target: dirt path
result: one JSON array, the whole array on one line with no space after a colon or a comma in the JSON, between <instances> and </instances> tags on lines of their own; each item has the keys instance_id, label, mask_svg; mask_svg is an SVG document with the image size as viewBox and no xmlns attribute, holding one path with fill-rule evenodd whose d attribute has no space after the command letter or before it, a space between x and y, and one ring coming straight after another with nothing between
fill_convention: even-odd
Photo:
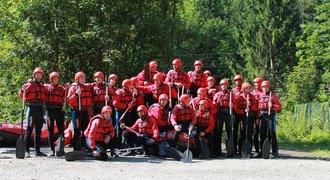
<instances>
[{"instance_id":1,"label":"dirt path","mask_svg":"<svg viewBox=\"0 0 330 180\"><path fill-rule=\"evenodd\" d=\"M168 179L172 178L189 179L218 179L222 178L231 179L236 179L240 178L249 179L323 179L329 179L330 175L330 159L327 157L316 157L310 153L294 151L283 149L280 152L280 157L276 159L265 160L263 159L249 159L245 160L238 158L229 159L227 158L220 158L209 160L204 160L194 159L192 164L187 164L169 159L165 160L157 157L140 157L142 156L111 158L109 161L103 162L92 160L88 160L71 162L67 162L63 159L43 157L37 158L31 153L32 157L21 160L15 159L14 148L0 148L0 169L1 174L0 179L61 179L65 178L70 179L124 179L128 178L133 179Z\"/></svg>"}]
</instances>

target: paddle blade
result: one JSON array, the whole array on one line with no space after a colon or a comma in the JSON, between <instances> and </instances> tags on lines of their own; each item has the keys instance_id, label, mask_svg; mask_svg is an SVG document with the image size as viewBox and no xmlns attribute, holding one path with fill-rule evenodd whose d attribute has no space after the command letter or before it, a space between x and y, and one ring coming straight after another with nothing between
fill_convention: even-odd
<instances>
[{"instance_id":1,"label":"paddle blade","mask_svg":"<svg viewBox=\"0 0 330 180\"><path fill-rule=\"evenodd\" d=\"M227 156L230 157L234 157L235 153L235 149L234 142L232 137L230 137L226 144Z\"/></svg>"},{"instance_id":2,"label":"paddle blade","mask_svg":"<svg viewBox=\"0 0 330 180\"><path fill-rule=\"evenodd\" d=\"M251 152L251 145L250 143L247 139L243 142L242 147L242 158L250 158Z\"/></svg>"},{"instance_id":3,"label":"paddle blade","mask_svg":"<svg viewBox=\"0 0 330 180\"><path fill-rule=\"evenodd\" d=\"M183 154L181 161L185 163L192 163L192 152L190 150L186 150Z\"/></svg>"},{"instance_id":4,"label":"paddle blade","mask_svg":"<svg viewBox=\"0 0 330 180\"><path fill-rule=\"evenodd\" d=\"M65 155L65 160L68 161L83 160L88 156L88 153L84 151L70 151L72 152L67 152Z\"/></svg>"},{"instance_id":5,"label":"paddle blade","mask_svg":"<svg viewBox=\"0 0 330 180\"><path fill-rule=\"evenodd\" d=\"M25 157L25 151L26 145L24 140L24 136L22 135L21 134L17 140L16 145L16 158L19 159L24 159Z\"/></svg>"},{"instance_id":6,"label":"paddle blade","mask_svg":"<svg viewBox=\"0 0 330 180\"><path fill-rule=\"evenodd\" d=\"M262 158L267 159L269 158L270 152L270 143L268 139L266 139L263 144L262 151Z\"/></svg>"},{"instance_id":7,"label":"paddle blade","mask_svg":"<svg viewBox=\"0 0 330 180\"><path fill-rule=\"evenodd\" d=\"M183 156L182 152L172 147L164 147L164 149L167 155L168 156L175 159L175 160L179 161L181 160Z\"/></svg>"},{"instance_id":8,"label":"paddle blade","mask_svg":"<svg viewBox=\"0 0 330 180\"><path fill-rule=\"evenodd\" d=\"M62 135L61 135L58 140L58 143L56 149L56 155L57 157L61 157L64 156L65 152L64 154L64 139Z\"/></svg>"},{"instance_id":9,"label":"paddle blade","mask_svg":"<svg viewBox=\"0 0 330 180\"><path fill-rule=\"evenodd\" d=\"M206 143L205 139L202 138L201 141L201 155L205 158L210 158L211 156L209 148L207 142Z\"/></svg>"}]
</instances>

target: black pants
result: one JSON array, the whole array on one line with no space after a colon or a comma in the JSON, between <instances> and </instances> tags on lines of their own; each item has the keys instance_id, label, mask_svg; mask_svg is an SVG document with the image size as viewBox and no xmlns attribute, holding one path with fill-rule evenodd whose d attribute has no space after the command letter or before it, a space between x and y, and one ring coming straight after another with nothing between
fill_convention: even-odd
<instances>
[{"instance_id":1,"label":"black pants","mask_svg":"<svg viewBox=\"0 0 330 180\"><path fill-rule=\"evenodd\" d=\"M71 143L73 146L75 151L76 150L82 150L79 148L81 147L86 147L86 142L85 144L86 139L83 133L86 129L88 125L89 121L89 119L88 110L80 110L82 111L76 110L72 110L71 112L71 116L73 124L74 130L74 135ZM77 142L80 137L81 139L81 143L80 147L77 144ZM80 125L78 126L77 127L77 122Z\"/></svg>"},{"instance_id":2,"label":"black pants","mask_svg":"<svg viewBox=\"0 0 330 180\"><path fill-rule=\"evenodd\" d=\"M27 126L26 133L24 139L26 143L26 151L29 152L31 136L33 129L35 129L34 144L35 148L37 152L40 152L41 136L41 132L42 126L44 122L43 115L43 107L41 106L36 106L38 107L32 106L28 106L26 117L26 128Z\"/></svg>"},{"instance_id":3,"label":"black pants","mask_svg":"<svg viewBox=\"0 0 330 180\"><path fill-rule=\"evenodd\" d=\"M193 129L192 134L194 138L194 140L196 144L197 150L197 154L200 154L201 152L201 140L199 134L199 133L203 131L198 130L194 130ZM211 153L214 154L214 136L213 132L210 132L206 134L202 137L205 138L207 138L208 142L208 146Z\"/></svg>"},{"instance_id":4,"label":"black pants","mask_svg":"<svg viewBox=\"0 0 330 180\"><path fill-rule=\"evenodd\" d=\"M231 124L231 118L229 113L229 109L219 108L218 111L217 117L215 122L214 133L214 151L215 155L221 155L221 144L222 138L223 126L225 123L226 137L226 141L230 138L232 125Z\"/></svg>"},{"instance_id":5,"label":"black pants","mask_svg":"<svg viewBox=\"0 0 330 180\"><path fill-rule=\"evenodd\" d=\"M235 154L237 152L238 138L238 132L240 121L242 120L239 115L235 113L235 115L233 125L233 138L235 150Z\"/></svg>"},{"instance_id":6,"label":"black pants","mask_svg":"<svg viewBox=\"0 0 330 180\"><path fill-rule=\"evenodd\" d=\"M173 137L174 141L173 142L173 146L176 146L178 142L180 133L183 132L184 132L188 133L189 131L189 127L190 123L186 123L182 124L183 123L178 123L178 125L182 125L181 129L182 130L178 132L174 130Z\"/></svg>"},{"instance_id":7,"label":"black pants","mask_svg":"<svg viewBox=\"0 0 330 180\"><path fill-rule=\"evenodd\" d=\"M127 112L125 116L123 118L121 122L117 122L121 119L120 118L123 114L125 110L115 110L116 118L115 117L115 122L114 126L116 126L116 124L118 124L115 130L116 134L116 138L115 139L116 143L116 147L120 148L124 142L122 137L123 135L123 131L120 127L120 125L121 123L125 123L125 125L129 127L133 125L134 125L137 119L135 114L136 113L136 108ZM128 143L127 144L130 146ZM133 112L135 111L135 113Z\"/></svg>"},{"instance_id":8,"label":"black pants","mask_svg":"<svg viewBox=\"0 0 330 180\"><path fill-rule=\"evenodd\" d=\"M56 122L56 124L58 131L58 136L60 137L64 132L64 114L62 110L62 108L47 108L46 117L47 117L46 121L48 130L48 141L52 151L55 151L54 140L54 122Z\"/></svg>"},{"instance_id":9,"label":"black pants","mask_svg":"<svg viewBox=\"0 0 330 180\"><path fill-rule=\"evenodd\" d=\"M267 137L267 124L268 126L268 140L271 142L272 146L272 154L274 155L278 155L278 147L276 133L274 127L274 121L273 123L274 117L273 119L274 114L271 114L268 118L268 114L266 113L261 113L260 116L260 143L261 153L262 151L264 142Z\"/></svg>"},{"instance_id":10,"label":"black pants","mask_svg":"<svg viewBox=\"0 0 330 180\"><path fill-rule=\"evenodd\" d=\"M142 144L143 150L147 153L145 154L154 155L158 155L158 145L157 147L156 143L151 143L151 144L147 142L148 139L153 137L151 135L147 135L141 134L144 136L136 136L135 134L128 132L124 132L123 137L124 135L125 141L129 144L131 144L137 146L141 146Z\"/></svg>"},{"instance_id":11,"label":"black pants","mask_svg":"<svg viewBox=\"0 0 330 180\"><path fill-rule=\"evenodd\" d=\"M254 124L254 133L253 137L255 152L258 153L259 153L259 143L260 127L260 123L259 121L259 125L255 123Z\"/></svg>"},{"instance_id":12,"label":"black pants","mask_svg":"<svg viewBox=\"0 0 330 180\"><path fill-rule=\"evenodd\" d=\"M252 114L248 116L248 120L246 116L238 116L238 119L241 119L241 125L242 123L240 130L239 148L239 154L241 154L243 141L247 138L250 144L252 145L252 144L253 126L254 123L256 118L256 114L254 113L255 114L250 113ZM251 145L251 150L252 148L253 147Z\"/></svg>"}]
</instances>

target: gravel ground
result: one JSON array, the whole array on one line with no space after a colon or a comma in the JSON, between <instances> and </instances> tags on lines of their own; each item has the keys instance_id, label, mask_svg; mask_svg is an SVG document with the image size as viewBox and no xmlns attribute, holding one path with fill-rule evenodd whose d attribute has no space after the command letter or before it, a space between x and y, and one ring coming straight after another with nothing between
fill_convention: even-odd
<instances>
[{"instance_id":1,"label":"gravel ground","mask_svg":"<svg viewBox=\"0 0 330 180\"><path fill-rule=\"evenodd\" d=\"M163 159L156 157L129 156L113 158L105 162L90 160L67 162L62 158L39 157L35 157L33 152L31 152L31 158L20 159L16 159L14 148L0 148L0 179L61 179L65 178L70 179L143 179L167 179L171 178L190 179L219 179L223 178L230 179L299 179L330 179L330 155L325 155L322 157L317 157L310 153L286 150L280 150L280 157L276 159L271 159L267 160L261 159L220 158L209 160L205 160L193 159L193 163L187 164L169 159ZM42 149L44 153L48 149ZM66 149L67 152L72 149Z\"/></svg>"}]
</instances>

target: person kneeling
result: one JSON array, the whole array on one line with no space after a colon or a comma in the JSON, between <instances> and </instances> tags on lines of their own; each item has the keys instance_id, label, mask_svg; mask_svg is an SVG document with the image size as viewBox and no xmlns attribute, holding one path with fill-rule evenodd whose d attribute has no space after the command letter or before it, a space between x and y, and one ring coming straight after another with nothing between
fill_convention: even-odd
<instances>
[{"instance_id":1,"label":"person kneeling","mask_svg":"<svg viewBox=\"0 0 330 180\"><path fill-rule=\"evenodd\" d=\"M93 155L96 160L107 160L108 156L106 152L107 149L111 149L113 142L111 139L115 136L115 134L111 119L112 109L110 106L104 106L102 109L101 114L99 114L93 117L92 118L89 123L87 128L83 134L87 137L86 142L87 146L93 151Z\"/></svg>"},{"instance_id":2,"label":"person kneeling","mask_svg":"<svg viewBox=\"0 0 330 180\"><path fill-rule=\"evenodd\" d=\"M152 116L148 116L148 110L146 106L142 105L141 105L137 108L137 112L140 118L138 119L132 127L126 127L124 123L123 123L119 126L123 129L126 129L126 132L124 133L124 137L128 144L142 145L144 151L143 155L145 156L149 155L158 154L158 148L156 144L156 141L159 137L159 130L154 118ZM131 132L136 134L138 136L128 136L128 132Z\"/></svg>"}]
</instances>

